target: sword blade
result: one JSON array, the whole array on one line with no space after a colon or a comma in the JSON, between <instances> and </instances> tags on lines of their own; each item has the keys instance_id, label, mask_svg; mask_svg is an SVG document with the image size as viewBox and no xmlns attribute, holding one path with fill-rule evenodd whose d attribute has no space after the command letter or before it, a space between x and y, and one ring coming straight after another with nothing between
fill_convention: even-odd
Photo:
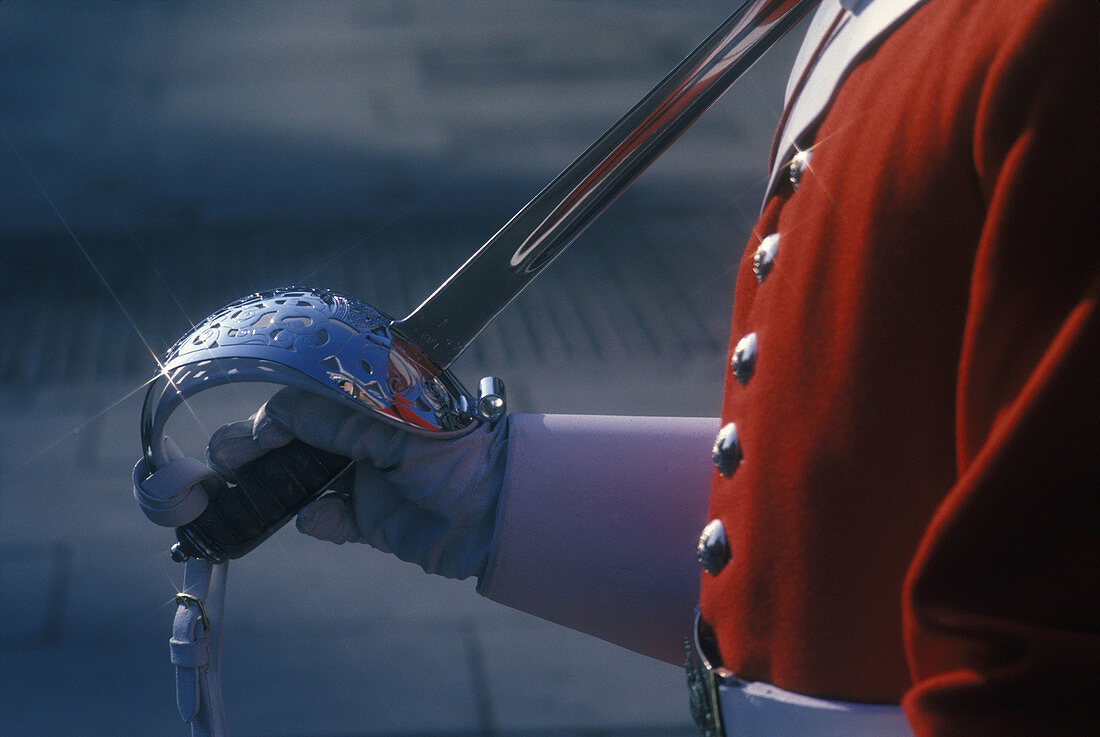
<instances>
[{"instance_id":1,"label":"sword blade","mask_svg":"<svg viewBox=\"0 0 1100 737\"><path fill-rule=\"evenodd\" d=\"M522 209L407 317L393 323L393 329L439 368L446 369L505 307L645 170L679 136L820 0L747 0L638 103Z\"/></svg>"}]
</instances>

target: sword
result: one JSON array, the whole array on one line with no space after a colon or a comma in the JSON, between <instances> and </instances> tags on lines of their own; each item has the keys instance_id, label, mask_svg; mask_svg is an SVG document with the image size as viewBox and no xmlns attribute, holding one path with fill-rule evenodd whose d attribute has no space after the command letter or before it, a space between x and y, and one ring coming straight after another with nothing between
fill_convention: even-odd
<instances>
[{"instance_id":1,"label":"sword","mask_svg":"<svg viewBox=\"0 0 1100 737\"><path fill-rule=\"evenodd\" d=\"M165 425L172 412L191 395L225 383L258 381L295 386L323 394L412 432L450 438L505 415L504 384L492 376L482 380L475 397L447 369L493 319L709 107L820 0L745 0L740 7L627 113L512 218L408 316L398 321L357 298L322 289L291 287L251 295L220 309L186 334L168 352L146 396L141 423L143 458L135 472L135 484L169 463ZM179 540L174 557L200 556L218 562L245 554L289 520L303 506L317 497L350 462L295 441L238 470L237 494L210 489L210 503L142 500L146 513L158 523L176 527ZM178 514L164 515L161 508L200 510L197 517L181 522Z\"/></svg>"},{"instance_id":2,"label":"sword","mask_svg":"<svg viewBox=\"0 0 1100 737\"><path fill-rule=\"evenodd\" d=\"M393 329L440 368L446 369L505 307L636 179L677 138L820 0L749 0L738 9L641 100L523 208L409 315L393 324Z\"/></svg>"}]
</instances>

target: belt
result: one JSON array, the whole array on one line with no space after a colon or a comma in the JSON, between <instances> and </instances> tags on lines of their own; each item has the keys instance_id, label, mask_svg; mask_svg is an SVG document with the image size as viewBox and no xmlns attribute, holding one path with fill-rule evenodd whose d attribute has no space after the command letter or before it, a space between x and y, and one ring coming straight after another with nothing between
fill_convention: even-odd
<instances>
[{"instance_id":1,"label":"belt","mask_svg":"<svg viewBox=\"0 0 1100 737\"><path fill-rule=\"evenodd\" d=\"M687 655L686 668L693 715L704 737L883 737L912 737L912 732L899 706L825 700L791 692L766 683L744 681L718 663L716 640L697 611L693 631L693 643L686 643Z\"/></svg>"}]
</instances>

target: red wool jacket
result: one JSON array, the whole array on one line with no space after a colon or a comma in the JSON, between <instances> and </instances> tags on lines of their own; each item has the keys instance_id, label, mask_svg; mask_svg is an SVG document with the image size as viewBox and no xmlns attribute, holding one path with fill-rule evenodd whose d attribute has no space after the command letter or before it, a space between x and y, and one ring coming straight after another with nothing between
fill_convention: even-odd
<instances>
[{"instance_id":1,"label":"red wool jacket","mask_svg":"<svg viewBox=\"0 0 1100 737\"><path fill-rule=\"evenodd\" d=\"M729 478L715 472L709 515L724 522L732 557L716 575L703 574L701 610L715 631L725 665L742 676L813 695L854 701L901 702L919 735L1095 734L1100 712L1100 319L1100 185L1100 6L1093 0L929 0L863 53L802 147L813 152L797 189L783 181L769 198L741 264L732 319L731 350L745 334L756 333L757 356L747 383L727 378L722 423L735 422L743 458ZM761 240L778 233L772 269L758 282L752 258Z\"/></svg>"}]
</instances>

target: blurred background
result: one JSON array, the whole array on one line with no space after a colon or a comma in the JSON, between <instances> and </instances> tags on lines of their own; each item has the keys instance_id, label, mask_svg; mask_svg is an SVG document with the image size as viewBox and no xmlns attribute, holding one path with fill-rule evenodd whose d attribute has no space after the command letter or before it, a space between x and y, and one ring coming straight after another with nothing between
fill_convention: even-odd
<instances>
[{"instance_id":1,"label":"blurred background","mask_svg":"<svg viewBox=\"0 0 1100 737\"><path fill-rule=\"evenodd\" d=\"M0 733L17 735L186 735L177 715L167 642L182 570L166 557L172 533L149 524L131 499L129 472L139 453L138 417L143 388L159 356L197 319L255 290L301 283L346 291L400 318L413 308L737 6L731 1L596 0L299 2L54 2L0 1L0 281L6 294L0 359ZM287 529L231 567L226 619L225 693L234 736L693 735L681 670L482 600L469 582L443 581L361 546L326 546ZM796 30L691 129L481 336L453 368L468 387L489 372L506 380L512 411L717 415L734 274L766 181L767 154L788 70L802 32ZM229 398L222 410L244 418L259 401L248 393Z\"/></svg>"}]
</instances>

